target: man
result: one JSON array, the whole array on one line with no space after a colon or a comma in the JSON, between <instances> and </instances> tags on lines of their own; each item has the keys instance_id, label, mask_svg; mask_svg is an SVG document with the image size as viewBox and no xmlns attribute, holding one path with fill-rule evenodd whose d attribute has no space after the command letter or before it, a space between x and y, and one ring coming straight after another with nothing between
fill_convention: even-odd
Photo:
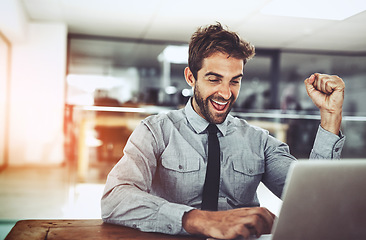
<instances>
[{"instance_id":1,"label":"man","mask_svg":"<svg viewBox=\"0 0 366 240\"><path fill-rule=\"evenodd\" d=\"M287 145L270 136L267 131L250 125L244 120L232 117L229 113L239 93L245 63L254 55L254 47L242 40L234 33L225 29L219 24L200 29L192 36L189 48L189 66L185 70L185 79L194 91L194 95L183 109L148 117L133 132L124 150L124 155L109 174L102 200L102 217L105 222L129 226L145 231L173 234L195 234L224 239L229 239L241 236L245 237L270 233L275 215L268 210L260 207L256 194L257 186L261 180L277 197L281 196L289 166L295 159L289 152ZM338 77L315 73L305 80L305 86L310 97L320 110L321 122L310 158L317 158L338 159L345 140L340 131L344 86L343 80ZM219 146L218 189L214 204L218 211L203 210L208 200L203 199L203 191L209 191L205 184L208 165L208 141L208 129L214 123L218 130L212 136L218 137Z\"/></svg>"}]
</instances>

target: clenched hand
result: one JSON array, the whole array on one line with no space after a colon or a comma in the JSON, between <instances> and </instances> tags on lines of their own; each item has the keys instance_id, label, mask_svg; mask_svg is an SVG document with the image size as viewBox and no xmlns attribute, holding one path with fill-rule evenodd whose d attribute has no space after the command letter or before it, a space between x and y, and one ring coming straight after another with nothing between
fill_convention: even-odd
<instances>
[{"instance_id":1,"label":"clenched hand","mask_svg":"<svg viewBox=\"0 0 366 240\"><path fill-rule=\"evenodd\" d=\"M320 109L321 119L321 125L324 129L334 133L338 135L339 133L342 117L342 109L344 97L345 84L341 78L335 75L330 75L315 73L308 78L304 81L307 92L309 96L317 107Z\"/></svg>"}]
</instances>

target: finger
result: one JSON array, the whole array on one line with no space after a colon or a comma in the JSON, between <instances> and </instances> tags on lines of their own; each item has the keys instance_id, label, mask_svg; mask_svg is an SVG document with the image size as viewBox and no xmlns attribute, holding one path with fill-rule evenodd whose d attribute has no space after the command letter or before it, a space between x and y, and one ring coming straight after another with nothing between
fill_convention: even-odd
<instances>
[{"instance_id":1,"label":"finger","mask_svg":"<svg viewBox=\"0 0 366 240\"><path fill-rule=\"evenodd\" d=\"M323 92L323 84L322 80L324 79L319 75L321 74L317 74L314 82L315 89L321 92Z\"/></svg>"},{"instance_id":2,"label":"finger","mask_svg":"<svg viewBox=\"0 0 366 240\"><path fill-rule=\"evenodd\" d=\"M305 82L305 84L310 85L312 85L314 83L315 79L315 75L313 74L303 82Z\"/></svg>"},{"instance_id":3,"label":"finger","mask_svg":"<svg viewBox=\"0 0 366 240\"><path fill-rule=\"evenodd\" d=\"M309 79L309 83L312 84L313 84L316 78L316 74L312 74L308 79Z\"/></svg>"},{"instance_id":4,"label":"finger","mask_svg":"<svg viewBox=\"0 0 366 240\"><path fill-rule=\"evenodd\" d=\"M239 235L245 238L245 239L250 237L251 234L252 236L252 234L248 228L247 229L246 225L242 225L240 230L238 231L238 235Z\"/></svg>"},{"instance_id":5,"label":"finger","mask_svg":"<svg viewBox=\"0 0 366 240\"><path fill-rule=\"evenodd\" d=\"M335 90L333 89L335 88L331 87L335 85L333 84L334 82L330 80L326 81L325 80L324 85L325 93L330 94Z\"/></svg>"},{"instance_id":6,"label":"finger","mask_svg":"<svg viewBox=\"0 0 366 240\"><path fill-rule=\"evenodd\" d=\"M330 80L326 83L330 86L329 87L333 89L333 91L340 90L338 91L343 91L345 87L345 85L342 79L335 75L333 76L331 76Z\"/></svg>"},{"instance_id":7,"label":"finger","mask_svg":"<svg viewBox=\"0 0 366 240\"><path fill-rule=\"evenodd\" d=\"M255 207L257 208L252 208L248 210L248 214L253 215L257 215L261 217L270 228L272 227L275 216L274 214L270 212L267 208L261 207Z\"/></svg>"},{"instance_id":8,"label":"finger","mask_svg":"<svg viewBox=\"0 0 366 240\"><path fill-rule=\"evenodd\" d=\"M275 217L276 216L267 209L262 207L254 207L252 208L240 208L233 211L232 212L233 216L235 216L236 222L241 224L239 225L243 224L250 228L253 234L260 235L264 233L270 233L272 228Z\"/></svg>"},{"instance_id":9,"label":"finger","mask_svg":"<svg viewBox=\"0 0 366 240\"><path fill-rule=\"evenodd\" d=\"M268 212L270 215L273 221L276 217L276 215L270 211L268 209Z\"/></svg>"},{"instance_id":10,"label":"finger","mask_svg":"<svg viewBox=\"0 0 366 240\"><path fill-rule=\"evenodd\" d=\"M242 222L243 223L247 225L247 227L251 227L252 233L257 235L258 236L263 234L264 233L270 233L272 228L275 216L275 215L271 213L268 209L264 208L254 208L248 210L245 217L243 217Z\"/></svg>"},{"instance_id":11,"label":"finger","mask_svg":"<svg viewBox=\"0 0 366 240\"><path fill-rule=\"evenodd\" d=\"M268 227L268 223L266 223L265 219L262 217L258 215L254 215L253 218L253 226L251 226L251 234L256 236L259 237L266 231Z\"/></svg>"},{"instance_id":12,"label":"finger","mask_svg":"<svg viewBox=\"0 0 366 240\"><path fill-rule=\"evenodd\" d=\"M319 79L320 88L319 90L326 94L330 94L335 90L331 87L334 86L334 81L329 77L331 76L325 75L321 75Z\"/></svg>"},{"instance_id":13,"label":"finger","mask_svg":"<svg viewBox=\"0 0 366 240\"><path fill-rule=\"evenodd\" d=\"M257 215L252 215L246 217L243 224L241 225L242 229L242 231L246 231L245 232L248 236L252 235L256 235L258 237L262 235L265 231L266 227L264 225L266 224L263 218ZM249 232L246 232L247 231Z\"/></svg>"},{"instance_id":14,"label":"finger","mask_svg":"<svg viewBox=\"0 0 366 240\"><path fill-rule=\"evenodd\" d=\"M315 90L314 85L313 86L315 79L313 74L312 76L311 76L304 81L305 87L308 94L308 95L312 94L310 93Z\"/></svg>"},{"instance_id":15,"label":"finger","mask_svg":"<svg viewBox=\"0 0 366 240\"><path fill-rule=\"evenodd\" d=\"M337 76L336 75L316 74L315 84L314 82L314 84L316 89L324 93L329 95L330 94L337 90L343 91L345 86L343 80Z\"/></svg>"}]
</instances>

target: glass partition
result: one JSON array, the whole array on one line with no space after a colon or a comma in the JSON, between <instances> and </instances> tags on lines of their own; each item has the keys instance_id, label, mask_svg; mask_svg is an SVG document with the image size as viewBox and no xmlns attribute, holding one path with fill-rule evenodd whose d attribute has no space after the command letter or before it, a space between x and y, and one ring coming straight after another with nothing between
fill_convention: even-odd
<instances>
[{"instance_id":1,"label":"glass partition","mask_svg":"<svg viewBox=\"0 0 366 240\"><path fill-rule=\"evenodd\" d=\"M284 113L280 110L274 110L270 112L258 112L242 113L234 112L233 115L246 120L250 123L268 130L271 135L288 144L291 152L297 159L308 159L311 151L320 122L320 115L316 112L290 112ZM343 119L341 128L342 132L346 137L346 139L342 154L342 158L346 159L353 158L366 158L366 142L363 137L366 132L366 116L343 116Z\"/></svg>"},{"instance_id":2,"label":"glass partition","mask_svg":"<svg viewBox=\"0 0 366 240\"><path fill-rule=\"evenodd\" d=\"M333 53L315 52L311 53L303 52L292 52L288 51L281 54L281 74L280 91L281 113L295 113L299 118L304 113L314 115L319 115L318 110L307 95L304 87L303 80L315 72L338 75L344 80L346 87L343 108L343 116L342 131L347 136L343 153L343 158L366 158L366 141L364 137L366 129L366 105L362 103L366 101L366 55L362 53ZM310 124L312 120L303 119L296 122L302 121L304 125ZM298 140L294 140L296 145L301 144L301 139L306 135L302 135ZM300 123L300 128L305 130L304 126Z\"/></svg>"},{"instance_id":3,"label":"glass partition","mask_svg":"<svg viewBox=\"0 0 366 240\"><path fill-rule=\"evenodd\" d=\"M187 43L169 43L153 41L136 41L125 39L87 38L78 36L69 38L69 61L68 66L65 120L66 146L67 159L74 162L78 170L78 178L86 182L92 169L102 173L103 182L106 175L123 154L122 150L130 134L139 122L149 115L183 107L193 93L184 79L183 71L187 64ZM366 130L366 109L364 104L366 83L366 56L342 53L303 52L257 49L257 55L245 66L244 77L240 93L232 112L235 116L246 119L250 123L269 130L271 134L288 144L294 157L305 159L309 156L320 121L319 113L306 92L303 81L314 72L336 74L342 77L346 84L342 131L348 137L343 152L343 158L366 158L364 134Z\"/></svg>"},{"instance_id":4,"label":"glass partition","mask_svg":"<svg viewBox=\"0 0 366 240\"><path fill-rule=\"evenodd\" d=\"M185 104L188 99L193 93L184 78L184 69L187 65L188 53L188 47L186 43L147 42L110 39L87 39L79 37L69 37L69 57L67 83L66 103L70 105L126 106L137 106L146 105L179 107ZM249 61L245 69L244 80L245 87L243 87L237 102L237 107L243 107L268 108L268 103L263 100L259 103L248 103L253 94L268 95L270 78L271 56L264 55L259 53L253 60Z\"/></svg>"}]
</instances>

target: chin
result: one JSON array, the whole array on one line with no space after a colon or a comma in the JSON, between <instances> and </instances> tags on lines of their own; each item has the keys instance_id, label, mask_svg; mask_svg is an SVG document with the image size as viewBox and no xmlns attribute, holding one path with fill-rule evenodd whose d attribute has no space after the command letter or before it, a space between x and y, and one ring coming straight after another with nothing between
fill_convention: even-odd
<instances>
[{"instance_id":1,"label":"chin","mask_svg":"<svg viewBox=\"0 0 366 240\"><path fill-rule=\"evenodd\" d=\"M228 114L229 113L224 113L219 115L222 115L220 116L211 117L209 122L216 124L220 124L224 122Z\"/></svg>"}]
</instances>

